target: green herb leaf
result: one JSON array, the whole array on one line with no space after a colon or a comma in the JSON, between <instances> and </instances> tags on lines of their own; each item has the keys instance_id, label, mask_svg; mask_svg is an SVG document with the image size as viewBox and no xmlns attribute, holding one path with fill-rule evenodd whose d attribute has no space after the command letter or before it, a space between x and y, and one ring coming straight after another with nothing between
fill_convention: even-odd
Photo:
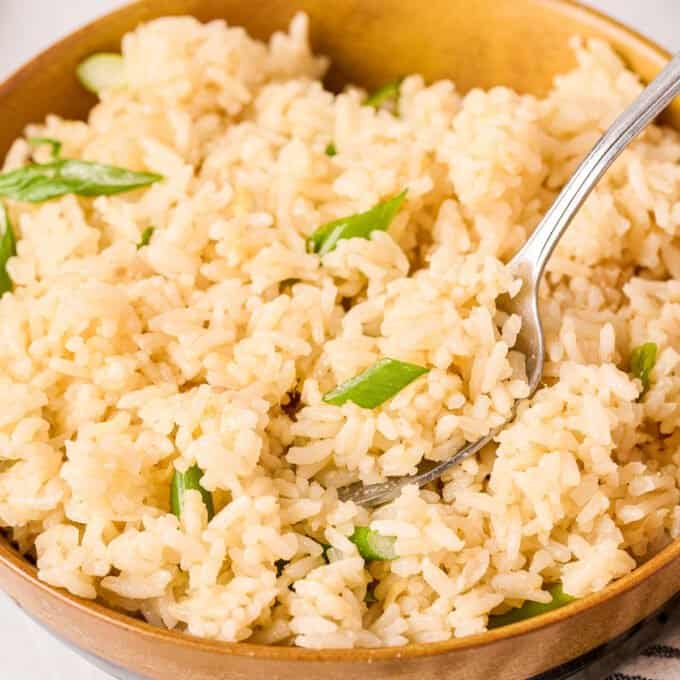
<instances>
[{"instance_id":1,"label":"green herb leaf","mask_svg":"<svg viewBox=\"0 0 680 680\"><path fill-rule=\"evenodd\" d=\"M4 293L13 291L13 284L7 270L7 263L10 258L16 254L16 244L13 231L5 205L0 202L0 298Z\"/></svg>"},{"instance_id":2,"label":"green herb leaf","mask_svg":"<svg viewBox=\"0 0 680 680\"><path fill-rule=\"evenodd\" d=\"M643 387L643 393L647 391L650 385L650 374L656 363L658 348L656 343L649 342L633 349L630 359L630 371L633 376L641 380Z\"/></svg>"},{"instance_id":3,"label":"green herb leaf","mask_svg":"<svg viewBox=\"0 0 680 680\"><path fill-rule=\"evenodd\" d=\"M87 58L79 64L76 70L76 75L83 86L89 91L97 94L105 89L122 85L125 79L124 61L122 56L117 53L102 52L94 54Z\"/></svg>"},{"instance_id":4,"label":"green herb leaf","mask_svg":"<svg viewBox=\"0 0 680 680\"><path fill-rule=\"evenodd\" d=\"M365 560L393 560L397 558L395 549L396 537L384 536L372 530L368 527L362 527L360 526L355 528L354 534L349 538L357 547L360 554Z\"/></svg>"},{"instance_id":5,"label":"green herb leaf","mask_svg":"<svg viewBox=\"0 0 680 680\"><path fill-rule=\"evenodd\" d=\"M52 148L52 158L55 160L59 158L61 151L62 146L62 142L58 140L52 138L42 137L32 137L27 140L32 146L36 147L48 145Z\"/></svg>"},{"instance_id":6,"label":"green herb leaf","mask_svg":"<svg viewBox=\"0 0 680 680\"><path fill-rule=\"evenodd\" d=\"M504 614L489 616L488 627L490 629L501 627L537 616L562 607L577 599L563 592L561 584L557 584L548 589L552 597L552 601L548 603L539 603L531 601L526 601L521 607L511 610Z\"/></svg>"},{"instance_id":7,"label":"green herb leaf","mask_svg":"<svg viewBox=\"0 0 680 680\"><path fill-rule=\"evenodd\" d=\"M335 220L321 226L308 238L307 245L309 252L317 253L322 256L334 249L340 240L352 238L368 238L372 232L377 230L386 231L403 202L408 190L404 190L399 194L384 202L379 203L368 211Z\"/></svg>"},{"instance_id":8,"label":"green herb leaf","mask_svg":"<svg viewBox=\"0 0 680 680\"><path fill-rule=\"evenodd\" d=\"M182 513L185 492L189 490L196 490L200 492L207 509L209 521L214 515L214 507L212 494L203 488L200 483L204 473L196 464L184 472L180 472L176 470L173 477L171 488L171 507L173 514L180 518Z\"/></svg>"},{"instance_id":9,"label":"green herb leaf","mask_svg":"<svg viewBox=\"0 0 680 680\"><path fill-rule=\"evenodd\" d=\"M387 101L392 99L398 102L400 95L401 84L405 78L401 77L386 83L370 95L365 99L364 105L377 108Z\"/></svg>"},{"instance_id":10,"label":"green herb leaf","mask_svg":"<svg viewBox=\"0 0 680 680\"><path fill-rule=\"evenodd\" d=\"M16 200L36 203L45 201L71 193L86 197L115 194L143 187L163 179L161 175L143 172L137 172L113 166L84 161L63 159L44 164L32 164L0 175L0 196L6 196Z\"/></svg>"},{"instance_id":11,"label":"green herb leaf","mask_svg":"<svg viewBox=\"0 0 680 680\"><path fill-rule=\"evenodd\" d=\"M330 157L337 155L337 150L335 145L333 141L329 142L325 149L325 154Z\"/></svg>"},{"instance_id":12,"label":"green herb leaf","mask_svg":"<svg viewBox=\"0 0 680 680\"><path fill-rule=\"evenodd\" d=\"M360 374L338 386L323 396L323 401L328 404L342 405L350 400L362 408L375 408L391 398L413 381L430 370L424 367L384 357Z\"/></svg>"},{"instance_id":13,"label":"green herb leaf","mask_svg":"<svg viewBox=\"0 0 680 680\"><path fill-rule=\"evenodd\" d=\"M141 235L140 241L137 245L138 250L148 245L149 245L152 236L156 227L150 226L145 228Z\"/></svg>"}]
</instances>

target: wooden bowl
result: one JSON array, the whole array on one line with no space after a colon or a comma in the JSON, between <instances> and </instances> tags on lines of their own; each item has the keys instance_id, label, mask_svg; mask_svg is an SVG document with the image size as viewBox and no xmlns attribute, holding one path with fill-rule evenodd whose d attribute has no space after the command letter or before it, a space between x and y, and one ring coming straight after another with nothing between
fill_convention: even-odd
<instances>
[{"instance_id":1,"label":"wooden bowl","mask_svg":"<svg viewBox=\"0 0 680 680\"><path fill-rule=\"evenodd\" d=\"M541 94L549 88L553 76L575 64L567 41L572 35L599 36L609 41L644 80L652 78L670 56L663 49L601 14L564 0L332 0L141 0L91 24L42 53L0 87L0 154L4 153L28 122L41 121L50 111L69 117L84 117L94 101L79 85L74 77L76 63L94 51L117 49L121 36L141 22L166 14L192 14L203 20L223 17L261 39L286 26L297 9L309 13L314 49L330 56L334 65L328 81L334 87L348 80L371 87L399 74L417 72L429 79L452 78L461 90L503 84L522 92ZM525 679L576 657L612 639L658 608L680 590L680 541L675 542L638 569L602 591L555 612L485 634L444 642L374 650L313 650L211 642L155 628L92 602L81 600L37 581L35 569L0 538L0 584L28 613L68 642L117 666L151 679L196 680L276 679L287 680L348 680L451 678L469 680L486 678ZM680 101L666 113L666 121L680 129Z\"/></svg>"}]
</instances>

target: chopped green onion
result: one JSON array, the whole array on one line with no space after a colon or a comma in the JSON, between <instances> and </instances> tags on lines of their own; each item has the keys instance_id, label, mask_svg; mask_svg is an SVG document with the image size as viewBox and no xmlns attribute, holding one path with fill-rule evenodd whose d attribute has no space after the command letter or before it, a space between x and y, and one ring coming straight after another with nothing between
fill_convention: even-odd
<instances>
[{"instance_id":1,"label":"chopped green onion","mask_svg":"<svg viewBox=\"0 0 680 680\"><path fill-rule=\"evenodd\" d=\"M138 250L144 247L149 245L152 236L156 227L150 226L145 228L141 235L140 241L137 245Z\"/></svg>"},{"instance_id":2,"label":"chopped green onion","mask_svg":"<svg viewBox=\"0 0 680 680\"><path fill-rule=\"evenodd\" d=\"M395 548L396 538L391 536L384 536L369 528L369 527L355 527L354 534L349 538L357 547L360 554L365 560L393 560L397 558Z\"/></svg>"},{"instance_id":3,"label":"chopped green onion","mask_svg":"<svg viewBox=\"0 0 680 680\"><path fill-rule=\"evenodd\" d=\"M212 494L203 488L200 483L204 473L197 465L194 465L184 472L175 471L172 482L171 489L171 508L173 513L180 519L183 509L185 492L189 490L196 490L200 492L207 510L209 520L213 518L214 514L214 507Z\"/></svg>"},{"instance_id":4,"label":"chopped green onion","mask_svg":"<svg viewBox=\"0 0 680 680\"><path fill-rule=\"evenodd\" d=\"M388 82L383 85L365 99L364 105L376 108L380 107L382 104L391 99L398 101L400 94L401 85L403 81L403 77Z\"/></svg>"},{"instance_id":5,"label":"chopped green onion","mask_svg":"<svg viewBox=\"0 0 680 680\"><path fill-rule=\"evenodd\" d=\"M330 157L337 155L337 150L335 145L333 141L329 142L325 149L325 154Z\"/></svg>"},{"instance_id":6,"label":"chopped green onion","mask_svg":"<svg viewBox=\"0 0 680 680\"><path fill-rule=\"evenodd\" d=\"M16 244L14 234L5 205L0 202L0 298L4 293L13 291L13 284L7 270L7 263L10 258L16 254Z\"/></svg>"},{"instance_id":7,"label":"chopped green onion","mask_svg":"<svg viewBox=\"0 0 680 680\"><path fill-rule=\"evenodd\" d=\"M76 74L79 80L84 87L91 92L98 94L103 90L108 88L120 86L124 83L124 62L122 56L117 53L108 53L104 52L94 54L87 58L79 64L76 70Z\"/></svg>"},{"instance_id":8,"label":"chopped green onion","mask_svg":"<svg viewBox=\"0 0 680 680\"><path fill-rule=\"evenodd\" d=\"M328 404L342 405L350 400L362 408L376 408L395 395L410 383L430 370L424 367L384 357L360 374L338 386L323 396L323 401Z\"/></svg>"},{"instance_id":9,"label":"chopped green onion","mask_svg":"<svg viewBox=\"0 0 680 680\"><path fill-rule=\"evenodd\" d=\"M377 230L386 231L404 201L407 191L405 190L385 202L379 203L366 212L352 215L329 222L321 226L308 238L307 245L309 252L317 253L322 256L334 249L340 240L354 238L368 238L372 232Z\"/></svg>"},{"instance_id":10,"label":"chopped green onion","mask_svg":"<svg viewBox=\"0 0 680 680\"><path fill-rule=\"evenodd\" d=\"M649 342L641 345L632 350L630 361L630 371L633 376L641 380L643 387L643 393L647 391L650 385L650 374L656 363L658 347L656 343Z\"/></svg>"},{"instance_id":11,"label":"chopped green onion","mask_svg":"<svg viewBox=\"0 0 680 680\"><path fill-rule=\"evenodd\" d=\"M521 607L511 610L504 614L489 616L488 627L490 629L501 627L537 616L554 610L562 607L577 599L563 592L561 584L557 584L548 589L552 597L552 601L548 603L541 603L530 601L526 601Z\"/></svg>"},{"instance_id":12,"label":"chopped green onion","mask_svg":"<svg viewBox=\"0 0 680 680\"><path fill-rule=\"evenodd\" d=\"M144 172L137 172L118 167L85 161L63 159L44 164L31 164L0 175L0 196L6 196L16 200L36 203L45 201L71 193L86 197L115 194L143 187L163 179L161 175Z\"/></svg>"},{"instance_id":13,"label":"chopped green onion","mask_svg":"<svg viewBox=\"0 0 680 680\"><path fill-rule=\"evenodd\" d=\"M42 137L32 137L28 139L29 144L36 147L48 145L51 147L52 153L52 159L55 160L59 158L61 151L62 146L62 142L58 140L52 138Z\"/></svg>"}]
</instances>

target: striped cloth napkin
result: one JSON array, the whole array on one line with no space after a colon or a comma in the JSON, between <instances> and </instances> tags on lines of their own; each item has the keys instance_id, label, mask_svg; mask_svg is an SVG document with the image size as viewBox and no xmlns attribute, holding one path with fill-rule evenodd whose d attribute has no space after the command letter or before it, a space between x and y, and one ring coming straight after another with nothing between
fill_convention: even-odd
<instances>
[{"instance_id":1,"label":"striped cloth napkin","mask_svg":"<svg viewBox=\"0 0 680 680\"><path fill-rule=\"evenodd\" d=\"M592 650L583 656L566 663L545 673L535 676L530 680L680 680L680 593L658 611L636 625L630 630L611 641Z\"/></svg>"},{"instance_id":2,"label":"striped cloth napkin","mask_svg":"<svg viewBox=\"0 0 680 680\"><path fill-rule=\"evenodd\" d=\"M662 635L655 643L648 647L640 654L622 665L613 673L608 676L607 680L680 680L680 625L675 625L673 629Z\"/></svg>"}]
</instances>

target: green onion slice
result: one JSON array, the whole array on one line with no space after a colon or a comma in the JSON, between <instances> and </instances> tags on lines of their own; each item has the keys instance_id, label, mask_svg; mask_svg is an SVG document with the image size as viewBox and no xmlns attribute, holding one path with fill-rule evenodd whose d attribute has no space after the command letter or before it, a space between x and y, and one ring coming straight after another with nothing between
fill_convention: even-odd
<instances>
[{"instance_id":1,"label":"green onion slice","mask_svg":"<svg viewBox=\"0 0 680 680\"><path fill-rule=\"evenodd\" d=\"M43 164L31 164L0 175L0 196L6 196L16 200L36 203L45 201L71 193L87 197L115 194L143 187L163 179L161 175L144 172L138 172L108 165L85 161L62 159Z\"/></svg>"},{"instance_id":2,"label":"green onion slice","mask_svg":"<svg viewBox=\"0 0 680 680\"><path fill-rule=\"evenodd\" d=\"M323 396L323 401L328 404L342 405L350 400L362 408L375 408L391 398L413 381L430 370L427 368L390 358L383 358L355 377L341 384Z\"/></svg>"},{"instance_id":3,"label":"green onion slice","mask_svg":"<svg viewBox=\"0 0 680 680\"><path fill-rule=\"evenodd\" d=\"M357 547L360 554L365 560L380 560L382 561L393 560L397 558L395 547L396 538L391 536L384 536L372 530L368 527L364 527L358 526L355 530L350 539Z\"/></svg>"},{"instance_id":4,"label":"green onion slice","mask_svg":"<svg viewBox=\"0 0 680 680\"><path fill-rule=\"evenodd\" d=\"M641 380L643 387L643 393L648 390L650 383L650 374L656 363L658 348L656 343L648 342L637 347L632 351L630 359L630 371L633 376Z\"/></svg>"},{"instance_id":5,"label":"green onion slice","mask_svg":"<svg viewBox=\"0 0 680 680\"><path fill-rule=\"evenodd\" d=\"M329 142L325 149L325 154L330 157L337 155L337 150L335 145L333 141Z\"/></svg>"},{"instance_id":6,"label":"green onion slice","mask_svg":"<svg viewBox=\"0 0 680 680\"><path fill-rule=\"evenodd\" d=\"M123 84L125 78L123 57L117 53L102 52L94 54L87 58L79 64L76 70L76 74L79 80L84 87L91 92L97 94L106 89L119 86Z\"/></svg>"},{"instance_id":7,"label":"green onion slice","mask_svg":"<svg viewBox=\"0 0 680 680\"><path fill-rule=\"evenodd\" d=\"M539 603L531 601L526 601L521 607L511 610L504 614L500 615L489 615L488 628L491 629L508 625L534 617L554 610L562 607L577 599L563 592L561 584L557 584L548 589L552 597L552 601L548 603Z\"/></svg>"},{"instance_id":8,"label":"green onion slice","mask_svg":"<svg viewBox=\"0 0 680 680\"><path fill-rule=\"evenodd\" d=\"M354 238L368 238L372 232L377 230L386 231L404 201L407 191L405 190L384 202L379 203L366 212L352 215L329 222L319 227L308 239L307 246L309 252L317 253L322 256L334 249L340 240Z\"/></svg>"},{"instance_id":9,"label":"green onion slice","mask_svg":"<svg viewBox=\"0 0 680 680\"><path fill-rule=\"evenodd\" d=\"M10 258L16 254L16 243L13 231L5 205L0 202L0 298L4 293L13 291L13 284L7 270L7 263Z\"/></svg>"},{"instance_id":10,"label":"green onion slice","mask_svg":"<svg viewBox=\"0 0 680 680\"><path fill-rule=\"evenodd\" d=\"M185 492L189 490L196 490L200 492L207 510L209 520L214 517L214 507L212 494L203 488L200 483L204 473L197 465L194 465L184 472L175 471L172 482L171 489L171 508L173 513L180 519L183 509Z\"/></svg>"},{"instance_id":11,"label":"green onion slice","mask_svg":"<svg viewBox=\"0 0 680 680\"><path fill-rule=\"evenodd\" d=\"M404 79L403 76L394 80L387 82L366 98L364 105L377 108L387 101L392 100L398 101L400 94L401 85Z\"/></svg>"},{"instance_id":12,"label":"green onion slice","mask_svg":"<svg viewBox=\"0 0 680 680\"><path fill-rule=\"evenodd\" d=\"M62 142L58 140L52 138L44 137L32 137L28 139L29 144L35 147L44 146L50 146L52 151L52 159L55 160L59 158L61 151L62 146Z\"/></svg>"},{"instance_id":13,"label":"green onion slice","mask_svg":"<svg viewBox=\"0 0 680 680\"><path fill-rule=\"evenodd\" d=\"M140 241L137 245L138 250L148 245L149 245L152 236L156 227L150 226L145 228L141 235Z\"/></svg>"}]
</instances>

